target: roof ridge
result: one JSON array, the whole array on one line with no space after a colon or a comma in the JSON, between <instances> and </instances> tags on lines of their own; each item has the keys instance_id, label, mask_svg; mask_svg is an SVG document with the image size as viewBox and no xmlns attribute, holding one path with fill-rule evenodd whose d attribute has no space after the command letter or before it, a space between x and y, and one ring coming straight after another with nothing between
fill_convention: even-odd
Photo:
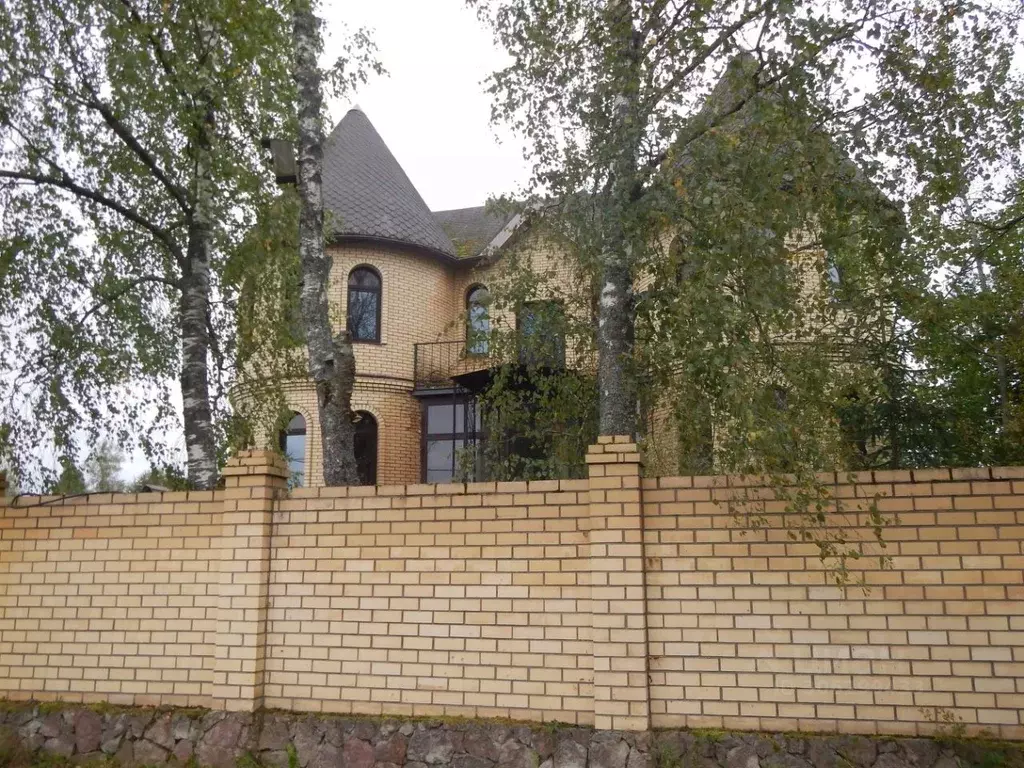
<instances>
[{"instance_id":1,"label":"roof ridge","mask_svg":"<svg viewBox=\"0 0 1024 768\"><path fill-rule=\"evenodd\" d=\"M438 214L451 213L457 211L464 211L482 209L486 209L486 204L482 204L484 205L468 206L454 208L440 209L430 211L434 214Z\"/></svg>"}]
</instances>

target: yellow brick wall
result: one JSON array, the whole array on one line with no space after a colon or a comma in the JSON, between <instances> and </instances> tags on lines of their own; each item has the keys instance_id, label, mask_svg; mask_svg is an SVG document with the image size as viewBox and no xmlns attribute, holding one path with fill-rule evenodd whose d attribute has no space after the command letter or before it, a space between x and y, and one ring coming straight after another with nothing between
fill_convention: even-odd
<instances>
[{"instance_id":1,"label":"yellow brick wall","mask_svg":"<svg viewBox=\"0 0 1024 768\"><path fill-rule=\"evenodd\" d=\"M63 500L23 497L0 506L0 697L145 704L187 704L239 709L266 707L373 714L496 716L574 722L608 728L676 727L926 734L948 718L1008 739L1024 737L1024 467L875 473L825 478L847 506L844 525L870 556L878 550L853 506L871 501L897 521L883 532L892 568L867 555L852 564L866 587L834 588L814 546L793 541L769 492L738 477L639 478L639 453L625 438L603 438L588 454L588 480L283 490L285 468L273 453L244 452L230 462L226 489L210 493L126 495ZM729 505L747 495L766 497L765 528L743 529Z\"/></svg>"},{"instance_id":2,"label":"yellow brick wall","mask_svg":"<svg viewBox=\"0 0 1024 768\"><path fill-rule=\"evenodd\" d=\"M16 506L0 507L0 698L197 706L210 700L217 616L220 520L223 504L210 492L127 495L96 494L80 499L22 498Z\"/></svg>"},{"instance_id":3,"label":"yellow brick wall","mask_svg":"<svg viewBox=\"0 0 1024 768\"><path fill-rule=\"evenodd\" d=\"M329 251L333 259L329 299L338 327L342 327L347 310L347 280L352 268L361 265L373 266L382 276L381 344L354 343L357 373L363 376L383 376L404 381L411 390L413 371L413 344L447 338L461 309L461 298L457 304L453 296L454 267L422 253L393 246L366 244L333 246ZM463 338L458 335L449 338Z\"/></svg>"},{"instance_id":4,"label":"yellow brick wall","mask_svg":"<svg viewBox=\"0 0 1024 768\"><path fill-rule=\"evenodd\" d=\"M1008 738L1024 738L1024 469L1014 468L894 472L861 473L856 487L839 482L836 495L863 502L878 493L880 510L900 521L884 531L893 568L884 570L874 556L853 563L868 589L831 587L815 546L791 541L770 501L768 527L759 531L740 530L723 501L744 491L720 477L645 479L644 498L652 721L654 725L875 733L932 733L930 718L947 713L975 732L984 728Z\"/></svg>"},{"instance_id":5,"label":"yellow brick wall","mask_svg":"<svg viewBox=\"0 0 1024 768\"><path fill-rule=\"evenodd\" d=\"M589 581L586 534L589 513L587 481L542 481L526 483L385 486L374 488L297 490L275 513L268 627L266 706L302 710L376 714L497 716L587 723L592 717Z\"/></svg>"},{"instance_id":6,"label":"yellow brick wall","mask_svg":"<svg viewBox=\"0 0 1024 768\"><path fill-rule=\"evenodd\" d=\"M382 276L381 344L354 343L357 373L353 397L353 409L370 411L378 420L378 484L415 483L421 479L421 404L411 393L413 388L414 344L438 341L465 341L464 311L467 289L476 284L493 286L500 277L503 261L481 267L447 264L416 251L395 246L372 244L333 245L329 250L333 258L329 299L336 329L341 329L347 310L347 278L352 269L363 264L375 268ZM315 391L307 381L297 381L284 384L285 404L305 417L307 425L305 468L308 486L317 488L323 484L322 451ZM550 239L529 233L520 250L536 270L558 274L553 286L567 292L573 284L572 265ZM487 365L478 357L468 357L457 367L456 373L476 370ZM493 316L491 324L516 324L513 315ZM265 433L260 440L262 447L275 447L276 438Z\"/></svg>"},{"instance_id":7,"label":"yellow brick wall","mask_svg":"<svg viewBox=\"0 0 1024 768\"><path fill-rule=\"evenodd\" d=\"M384 379L357 375L352 402L353 410L371 412L377 421L378 432L377 479L378 484L413 483L420 479L421 448L420 443L421 417L420 402L410 394L412 387ZM305 473L309 487L323 486L322 447L315 390L308 381L289 383L284 389L285 406L302 414L306 420L307 432L305 451Z\"/></svg>"}]
</instances>

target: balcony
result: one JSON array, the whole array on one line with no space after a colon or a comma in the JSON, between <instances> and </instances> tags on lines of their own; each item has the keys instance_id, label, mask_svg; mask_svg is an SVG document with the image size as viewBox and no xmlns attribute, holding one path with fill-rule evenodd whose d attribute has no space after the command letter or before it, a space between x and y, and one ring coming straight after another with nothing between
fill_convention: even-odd
<instances>
[{"instance_id":1,"label":"balcony","mask_svg":"<svg viewBox=\"0 0 1024 768\"><path fill-rule=\"evenodd\" d=\"M414 387L416 391L423 391L455 388L459 386L454 377L473 372L486 370L493 362L487 355L468 354L464 340L421 343L414 344Z\"/></svg>"}]
</instances>

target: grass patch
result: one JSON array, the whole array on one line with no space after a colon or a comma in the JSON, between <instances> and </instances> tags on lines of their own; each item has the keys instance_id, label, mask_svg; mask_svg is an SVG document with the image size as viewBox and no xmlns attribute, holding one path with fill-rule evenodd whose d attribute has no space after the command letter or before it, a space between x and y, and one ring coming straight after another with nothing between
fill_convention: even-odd
<instances>
[{"instance_id":1,"label":"grass patch","mask_svg":"<svg viewBox=\"0 0 1024 768\"><path fill-rule=\"evenodd\" d=\"M729 732L720 729L710 728L697 728L688 730L697 741L712 743L718 743L728 736Z\"/></svg>"}]
</instances>

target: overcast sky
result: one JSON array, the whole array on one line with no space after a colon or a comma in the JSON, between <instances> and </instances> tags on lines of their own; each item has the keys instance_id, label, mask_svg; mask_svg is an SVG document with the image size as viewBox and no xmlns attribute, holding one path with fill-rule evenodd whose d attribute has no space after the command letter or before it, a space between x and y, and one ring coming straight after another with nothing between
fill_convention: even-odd
<instances>
[{"instance_id":1,"label":"overcast sky","mask_svg":"<svg viewBox=\"0 0 1024 768\"><path fill-rule=\"evenodd\" d=\"M346 25L351 29L367 27L379 49L378 56L389 74L374 78L352 98L365 112L432 210L466 207L483 204L489 196L513 191L526 177L526 165L522 158L521 145L505 132L500 143L489 123L491 98L485 91L484 79L507 59L493 44L491 34L461 0L324 0L326 54L331 59L331 37L336 41ZM340 120L352 103L329 103L333 124Z\"/></svg>"}]
</instances>

